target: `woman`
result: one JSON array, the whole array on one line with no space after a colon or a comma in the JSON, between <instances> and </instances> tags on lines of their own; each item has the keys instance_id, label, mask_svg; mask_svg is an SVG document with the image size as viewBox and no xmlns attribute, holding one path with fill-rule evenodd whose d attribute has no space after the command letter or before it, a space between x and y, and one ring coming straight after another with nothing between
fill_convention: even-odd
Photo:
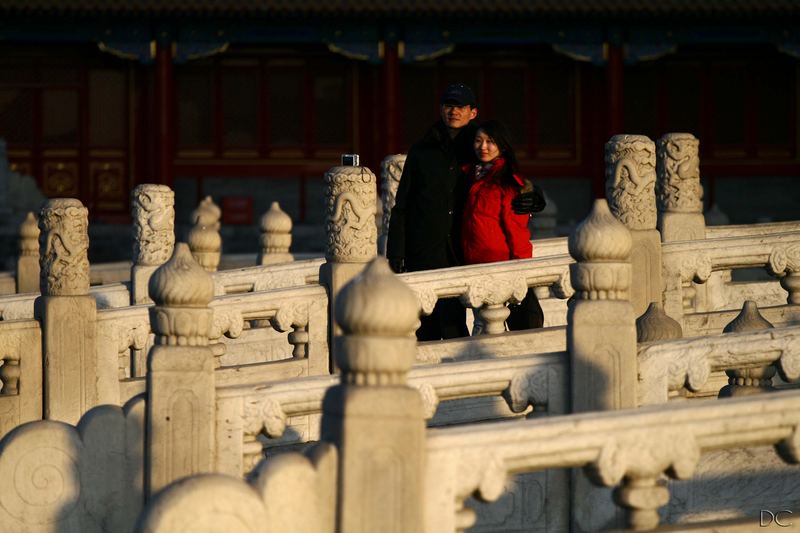
<instances>
[{"instance_id":1,"label":"woman","mask_svg":"<svg viewBox=\"0 0 800 533\"><path fill-rule=\"evenodd\" d=\"M472 264L532 258L532 248L528 226L529 215L515 215L511 201L522 191L529 188L531 184L516 173L516 158L506 129L499 121L487 121L480 125L476 132L473 146L479 163L472 168L466 166L462 169L470 177L471 182L463 214L461 239L465 263ZM516 330L543 327L543 313L533 290L529 289L525 299L519 304L510 306L510 314L506 322L508 330Z\"/></svg>"}]
</instances>

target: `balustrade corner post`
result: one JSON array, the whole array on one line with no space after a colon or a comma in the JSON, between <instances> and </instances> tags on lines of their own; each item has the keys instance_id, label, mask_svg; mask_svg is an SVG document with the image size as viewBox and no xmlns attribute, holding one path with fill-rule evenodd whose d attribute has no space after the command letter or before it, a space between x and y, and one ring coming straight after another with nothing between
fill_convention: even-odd
<instances>
[{"instance_id":1,"label":"balustrade corner post","mask_svg":"<svg viewBox=\"0 0 800 533\"><path fill-rule=\"evenodd\" d=\"M337 295L346 284L364 269L365 264L377 256L377 228L375 223L376 205L376 177L367 167L349 166L336 166L327 171L324 177L326 210L325 228L326 234L326 262L320 267L319 280L327 289L329 312L328 336L331 355L331 370L335 369L335 347L334 338L342 332L335 320L334 312Z\"/></svg>"},{"instance_id":2,"label":"balustrade corner post","mask_svg":"<svg viewBox=\"0 0 800 533\"><path fill-rule=\"evenodd\" d=\"M222 247L222 240L220 232L220 223L221 211L210 196L206 196L192 214L192 221L194 225L189 232L187 238L187 243L195 260L208 272L216 272L220 263Z\"/></svg>"},{"instance_id":3,"label":"balustrade corner post","mask_svg":"<svg viewBox=\"0 0 800 533\"><path fill-rule=\"evenodd\" d=\"M148 294L149 279L158 267L167 261L172 255L175 242L174 225L175 221L174 202L174 193L167 185L153 184L140 184L131 191L131 206L134 229L131 278L131 305L153 303Z\"/></svg>"},{"instance_id":4,"label":"balustrade corner post","mask_svg":"<svg viewBox=\"0 0 800 533\"><path fill-rule=\"evenodd\" d=\"M335 307L335 316L344 334L337 338L336 362L342 373L340 384L329 388L324 397L321 439L338 447L339 466L337 531L364 533L376 531L422 531L426 447L424 407L419 391L407 385L407 373L415 361L416 339L414 333L418 320L418 302L413 292L393 275L385 259L377 257L356 277L342 289ZM390 494L391 498L375 497Z\"/></svg>"},{"instance_id":5,"label":"balustrade corner post","mask_svg":"<svg viewBox=\"0 0 800 533\"><path fill-rule=\"evenodd\" d=\"M386 157L381 163L381 200L382 212L380 232L378 239L378 254L386 256L388 234L392 208L394 207L396 194L406 159L406 154L394 154Z\"/></svg>"},{"instance_id":6,"label":"balustrade corner post","mask_svg":"<svg viewBox=\"0 0 800 533\"><path fill-rule=\"evenodd\" d=\"M215 402L214 353L209 341L214 312L208 307L215 293L212 277L194 260L186 243L178 243L171 258L157 269L149 280L149 293L155 304L150 310L151 326L156 338L148 356L146 422L145 471L145 493L148 498L160 489L179 478L189 475L213 470L215 457Z\"/></svg>"},{"instance_id":7,"label":"balustrade corner post","mask_svg":"<svg viewBox=\"0 0 800 533\"><path fill-rule=\"evenodd\" d=\"M631 271L630 256L633 243L630 231L613 216L605 200L596 200L588 217L578 225L568 239L569 252L576 262L570 266L571 283L575 290L574 300L568 309L567 322L567 349L570 359L571 407L572 413L630 408L636 407L637 391L637 336L634 310L629 299L631 287ZM623 524L624 514L612 503L610 490L594 487L582 470L574 470L573 474L572 509L573 528L579 531L590 531Z\"/></svg>"},{"instance_id":8,"label":"balustrade corner post","mask_svg":"<svg viewBox=\"0 0 800 533\"><path fill-rule=\"evenodd\" d=\"M260 240L261 246L256 264L265 265L291 262L294 260L293 255L289 252L292 240L292 218L280 208L279 202L275 201L271 205L268 211L261 217L260 222L261 235Z\"/></svg>"},{"instance_id":9,"label":"balustrade corner post","mask_svg":"<svg viewBox=\"0 0 800 533\"><path fill-rule=\"evenodd\" d=\"M611 211L630 231L632 242L630 261L633 273L630 300L637 317L645 312L650 303L662 300L662 275L661 238L657 229L656 198L655 193L656 171L655 144L648 137L639 135L615 135L605 144L606 184L606 198Z\"/></svg>"},{"instance_id":10,"label":"balustrade corner post","mask_svg":"<svg viewBox=\"0 0 800 533\"><path fill-rule=\"evenodd\" d=\"M117 361L102 361L98 359L97 340L97 313L95 299L89 295L88 226L88 210L76 199L57 198L47 201L41 209L39 223L40 298L36 305L42 329L44 380L44 418L76 424L82 415L95 405L118 400Z\"/></svg>"},{"instance_id":11,"label":"balustrade corner post","mask_svg":"<svg viewBox=\"0 0 800 533\"><path fill-rule=\"evenodd\" d=\"M38 221L33 212L28 212L24 220L19 227L19 245L18 249L19 253L16 265L16 293L22 293L37 292L40 290L39 283L40 272L39 257L39 234Z\"/></svg>"}]
</instances>

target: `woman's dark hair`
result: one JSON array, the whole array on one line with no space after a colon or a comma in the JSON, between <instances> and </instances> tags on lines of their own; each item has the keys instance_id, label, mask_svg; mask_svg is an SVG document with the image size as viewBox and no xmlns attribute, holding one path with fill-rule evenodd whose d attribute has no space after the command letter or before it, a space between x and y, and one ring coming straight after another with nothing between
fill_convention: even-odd
<instances>
[{"instance_id":1,"label":"woman's dark hair","mask_svg":"<svg viewBox=\"0 0 800 533\"><path fill-rule=\"evenodd\" d=\"M505 161L505 166L504 170L510 177L517 169L517 162L510 135L507 128L502 122L495 120L488 120L479 125L475 133L482 131L494 141L498 148L502 157Z\"/></svg>"}]
</instances>

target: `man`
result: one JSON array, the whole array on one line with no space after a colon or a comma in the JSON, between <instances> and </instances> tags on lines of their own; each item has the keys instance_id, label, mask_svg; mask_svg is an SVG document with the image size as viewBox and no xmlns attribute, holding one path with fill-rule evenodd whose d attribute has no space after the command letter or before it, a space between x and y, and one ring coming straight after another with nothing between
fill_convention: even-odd
<instances>
[{"instance_id":1,"label":"man","mask_svg":"<svg viewBox=\"0 0 800 533\"><path fill-rule=\"evenodd\" d=\"M475 163L473 144L476 127L472 122L478 115L477 101L474 93L468 86L459 83L448 86L441 99L440 113L441 119L409 150L391 214L387 246L387 258L394 272L416 271L450 267L462 264L460 245L460 229L462 212L469 185L466 176L461 173L461 165ZM467 336L466 310L457 299L438 300L432 315L422 318L416 337L421 341ZM520 194L513 205L515 210L526 214L543 209L540 192Z\"/></svg>"},{"instance_id":2,"label":"man","mask_svg":"<svg viewBox=\"0 0 800 533\"><path fill-rule=\"evenodd\" d=\"M459 237L461 211L466 197L466 181L461 173L461 165L474 162L473 143L475 127L472 121L478 115L477 102L473 91L464 84L449 85L441 99L440 113L441 119L409 150L391 214L387 246L387 259L395 272L424 270L461 265ZM421 318L421 325L417 332L418 341L467 336L466 310L456 299L438 301L432 314Z\"/></svg>"}]
</instances>

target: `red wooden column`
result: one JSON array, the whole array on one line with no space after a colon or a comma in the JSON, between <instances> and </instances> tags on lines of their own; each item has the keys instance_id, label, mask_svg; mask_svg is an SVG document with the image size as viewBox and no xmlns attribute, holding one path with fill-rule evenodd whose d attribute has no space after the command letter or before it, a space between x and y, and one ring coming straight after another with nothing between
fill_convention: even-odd
<instances>
[{"instance_id":1,"label":"red wooden column","mask_svg":"<svg viewBox=\"0 0 800 533\"><path fill-rule=\"evenodd\" d=\"M168 41L159 40L156 44L155 86L156 130L154 137L156 144L155 150L156 162L157 182L172 187L174 175L174 152L176 144L175 133L175 118L174 105L176 96L175 92L174 71L172 56L172 44Z\"/></svg>"},{"instance_id":2,"label":"red wooden column","mask_svg":"<svg viewBox=\"0 0 800 533\"><path fill-rule=\"evenodd\" d=\"M379 155L381 160L388 155L397 153L399 149L400 129L400 121L399 114L400 104L399 99L400 95L399 86L400 81L399 74L399 63L398 42L393 39L385 41L384 50L384 61L382 67L382 76L384 91L383 109L385 118L385 140L383 148L384 153Z\"/></svg>"},{"instance_id":3,"label":"red wooden column","mask_svg":"<svg viewBox=\"0 0 800 533\"><path fill-rule=\"evenodd\" d=\"M618 134L623 133L624 123L624 74L623 49L621 45L608 43L608 47L606 73L607 83L607 102L608 116L607 120L608 130L608 137Z\"/></svg>"}]
</instances>

